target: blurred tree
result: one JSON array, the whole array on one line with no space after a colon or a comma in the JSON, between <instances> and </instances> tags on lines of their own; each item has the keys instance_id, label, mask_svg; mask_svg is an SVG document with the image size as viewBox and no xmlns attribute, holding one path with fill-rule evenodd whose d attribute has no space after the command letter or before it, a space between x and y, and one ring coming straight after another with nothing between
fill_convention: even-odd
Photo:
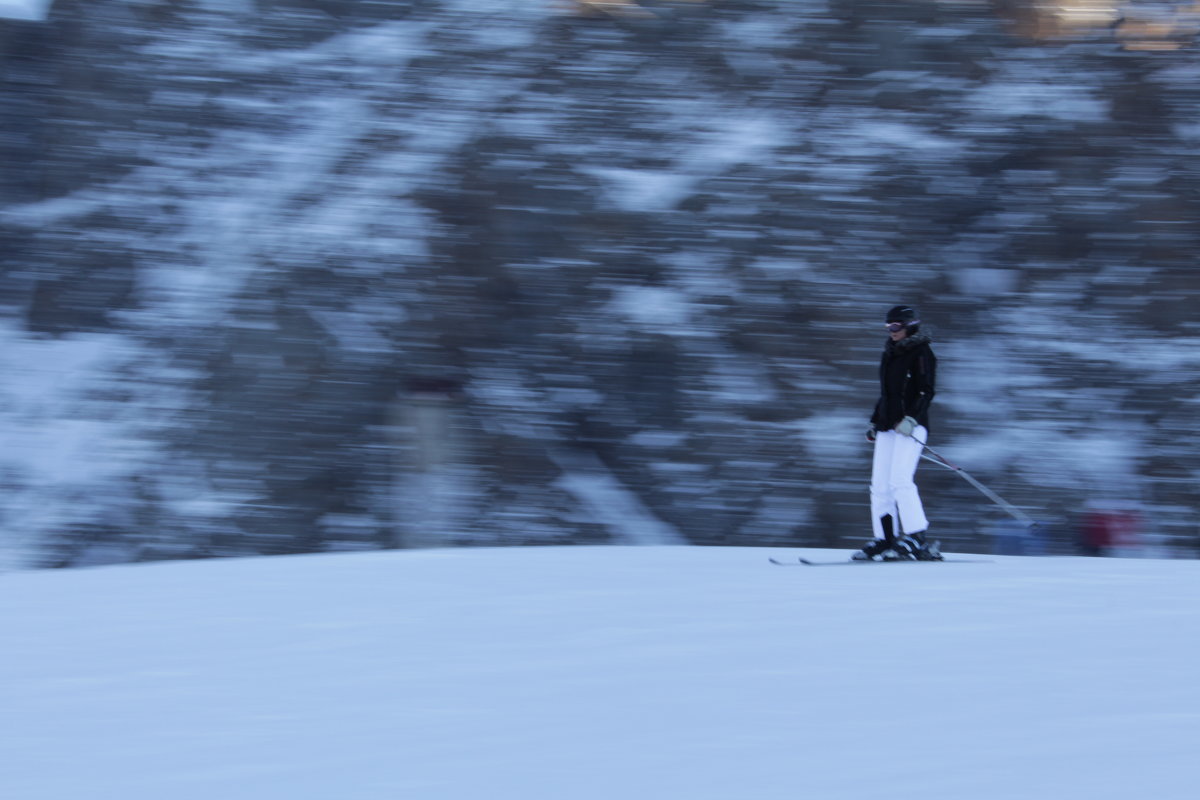
<instances>
[{"instance_id":1,"label":"blurred tree","mask_svg":"<svg viewBox=\"0 0 1200 800\"><path fill-rule=\"evenodd\" d=\"M4 513L36 537L55 541L53 563L97 557L128 527L139 557L289 552L435 541L478 544L624 540L579 499L585 477L619 489L695 543L855 544L865 528L863 427L879 350L879 311L902 300L924 307L946 366L934 434L1011 500L1070 509L1097 491L1137 494L1156 532L1192 537L1197 467L1190 421L1192 262L1198 244L1194 50L1130 48L1168 36L1112 17L1117 5L799 0L592 4L590 8L520 2L79 3L62 0L35 48L6 50L5 107L42 114L31 135L0 138L6 152L38 163L6 174L4 303L14 379L5 383L8 430L25 438L3 451ZM979 545L979 499L951 479L929 476L939 533L950 546ZM87 469L46 468L41 455L82 430ZM452 404L416 411L424 381L461 386ZM421 470L438 503L422 506ZM71 375L34 371L52 361Z\"/></svg>"}]
</instances>

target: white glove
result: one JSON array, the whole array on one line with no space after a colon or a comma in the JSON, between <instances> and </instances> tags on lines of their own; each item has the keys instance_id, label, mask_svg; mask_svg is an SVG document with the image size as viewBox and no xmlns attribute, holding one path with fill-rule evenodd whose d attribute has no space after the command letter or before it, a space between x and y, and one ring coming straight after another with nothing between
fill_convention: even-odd
<instances>
[{"instance_id":1,"label":"white glove","mask_svg":"<svg viewBox=\"0 0 1200 800\"><path fill-rule=\"evenodd\" d=\"M919 423L912 416L906 416L901 422L896 425L895 431L905 436L911 436L913 432Z\"/></svg>"}]
</instances>

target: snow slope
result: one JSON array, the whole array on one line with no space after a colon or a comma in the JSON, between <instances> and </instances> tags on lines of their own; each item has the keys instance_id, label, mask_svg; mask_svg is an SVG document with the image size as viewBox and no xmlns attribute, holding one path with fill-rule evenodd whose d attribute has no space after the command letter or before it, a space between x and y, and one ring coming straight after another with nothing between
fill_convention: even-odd
<instances>
[{"instance_id":1,"label":"snow slope","mask_svg":"<svg viewBox=\"0 0 1200 800\"><path fill-rule=\"evenodd\" d=\"M1200 643L1200 561L1000 558L988 563L779 568L766 563L767 555L796 555L762 548L576 547L440 550L175 563L0 575L0 720L0 797L24 800L608 800L612 798L710 800L838 799L1195 798L1194 752L1200 737L1200 684L1194 678Z\"/></svg>"},{"instance_id":2,"label":"snow slope","mask_svg":"<svg viewBox=\"0 0 1200 800\"><path fill-rule=\"evenodd\" d=\"M0 0L0 19L13 19L27 21L41 21L45 20L53 0Z\"/></svg>"}]
</instances>

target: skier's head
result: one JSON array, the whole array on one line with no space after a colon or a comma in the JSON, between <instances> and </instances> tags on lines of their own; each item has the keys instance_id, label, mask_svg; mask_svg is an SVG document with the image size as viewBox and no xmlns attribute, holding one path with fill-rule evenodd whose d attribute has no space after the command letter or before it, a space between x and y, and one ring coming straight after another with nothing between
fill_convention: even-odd
<instances>
[{"instance_id":1,"label":"skier's head","mask_svg":"<svg viewBox=\"0 0 1200 800\"><path fill-rule=\"evenodd\" d=\"M894 338L899 338L916 333L919 329L920 321L914 307L907 305L897 305L888 310L885 320L888 331Z\"/></svg>"}]
</instances>

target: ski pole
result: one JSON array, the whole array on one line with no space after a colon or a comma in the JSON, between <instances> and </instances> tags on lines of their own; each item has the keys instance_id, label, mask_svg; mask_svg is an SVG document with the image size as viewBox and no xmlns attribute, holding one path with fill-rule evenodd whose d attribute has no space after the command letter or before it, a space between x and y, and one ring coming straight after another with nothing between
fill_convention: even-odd
<instances>
[{"instance_id":1,"label":"ski pole","mask_svg":"<svg viewBox=\"0 0 1200 800\"><path fill-rule=\"evenodd\" d=\"M920 457L955 472L971 484L1003 510L1028 527L1033 527L1038 524L1034 519L999 496L968 473L961 467L955 464L927 445L914 437L910 437L921 444L924 451Z\"/></svg>"}]
</instances>

